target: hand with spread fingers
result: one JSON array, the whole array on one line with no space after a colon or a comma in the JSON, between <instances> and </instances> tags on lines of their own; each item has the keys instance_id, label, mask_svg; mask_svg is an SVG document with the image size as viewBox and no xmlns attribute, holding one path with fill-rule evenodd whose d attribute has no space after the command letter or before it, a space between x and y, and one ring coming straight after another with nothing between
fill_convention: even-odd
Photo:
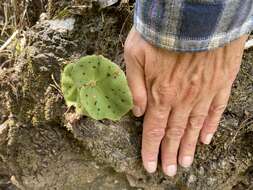
<instances>
[{"instance_id":1,"label":"hand with spread fingers","mask_svg":"<svg viewBox=\"0 0 253 190\"><path fill-rule=\"evenodd\" d=\"M178 164L184 167L190 167L193 162L197 142L200 141L205 144L209 144L218 126L221 117L227 105L229 98L232 85L240 68L244 46L247 36L245 35L223 47L208 51L196 52L176 52L156 47L143 39L139 32L133 28L129 34L125 44L125 51L124 55L128 82L133 96L134 104L133 113L138 117L144 115L142 146L142 158L145 169L150 173L155 172L157 168L159 149L161 152L161 161L163 172L169 176L174 176L177 170Z\"/></svg>"}]
</instances>

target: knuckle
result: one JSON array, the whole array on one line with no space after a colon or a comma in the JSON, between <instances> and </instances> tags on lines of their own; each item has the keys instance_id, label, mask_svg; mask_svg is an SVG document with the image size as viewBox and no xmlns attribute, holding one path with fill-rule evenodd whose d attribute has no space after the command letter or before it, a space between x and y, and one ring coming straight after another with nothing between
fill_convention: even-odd
<instances>
[{"instance_id":1,"label":"knuckle","mask_svg":"<svg viewBox=\"0 0 253 190\"><path fill-rule=\"evenodd\" d=\"M152 107L152 108L150 107L147 111L147 115L153 116L151 117L145 117L144 123L144 127L146 125L155 126L160 126L158 127L154 127L157 128L161 129L159 128L165 129L166 127L166 125L160 125L163 124L167 121L168 117L167 110L163 109L165 108L157 107ZM150 127L146 127L150 129L152 128ZM145 130L145 127L144 128Z\"/></svg>"},{"instance_id":2,"label":"knuckle","mask_svg":"<svg viewBox=\"0 0 253 190\"><path fill-rule=\"evenodd\" d=\"M195 84L190 83L190 84L187 89L186 92L186 96L191 99L194 99L197 95L199 91L199 86Z\"/></svg>"},{"instance_id":3,"label":"knuckle","mask_svg":"<svg viewBox=\"0 0 253 190\"><path fill-rule=\"evenodd\" d=\"M169 83L163 82L158 85L157 92L159 96L165 98L172 97L176 95L176 91L174 89Z\"/></svg>"},{"instance_id":4,"label":"knuckle","mask_svg":"<svg viewBox=\"0 0 253 190\"><path fill-rule=\"evenodd\" d=\"M174 116L175 117L170 118L169 123L169 127L181 128L186 126L188 118L188 116L187 112L183 112L183 110L181 110L181 113ZM180 112L179 109L178 112Z\"/></svg>"},{"instance_id":5,"label":"knuckle","mask_svg":"<svg viewBox=\"0 0 253 190\"><path fill-rule=\"evenodd\" d=\"M206 117L207 116L201 115L203 116L191 116L189 119L189 128L191 129L200 130L202 128L204 121Z\"/></svg>"},{"instance_id":6,"label":"knuckle","mask_svg":"<svg viewBox=\"0 0 253 190\"><path fill-rule=\"evenodd\" d=\"M185 128L181 127L172 127L174 128L169 128L166 133L166 138L171 139L181 139L184 134L185 130Z\"/></svg>"},{"instance_id":7,"label":"knuckle","mask_svg":"<svg viewBox=\"0 0 253 190\"><path fill-rule=\"evenodd\" d=\"M201 77L197 74L194 74L189 81L191 86L199 86L201 81Z\"/></svg>"},{"instance_id":8,"label":"knuckle","mask_svg":"<svg viewBox=\"0 0 253 190\"><path fill-rule=\"evenodd\" d=\"M219 115L223 113L225 110L227 105L225 104L221 104L219 105L215 105L211 106L210 111L215 114L219 114Z\"/></svg>"},{"instance_id":9,"label":"knuckle","mask_svg":"<svg viewBox=\"0 0 253 190\"><path fill-rule=\"evenodd\" d=\"M177 92L176 88L171 85L167 82L160 82L159 84L155 85L155 86L151 91L152 95L155 100L155 101L158 105L165 106L169 104L176 96L177 98Z\"/></svg>"},{"instance_id":10,"label":"knuckle","mask_svg":"<svg viewBox=\"0 0 253 190\"><path fill-rule=\"evenodd\" d=\"M154 140L160 140L164 137L165 131L165 129L163 128L155 128L148 130L144 131L144 137L145 135L147 139Z\"/></svg>"},{"instance_id":11,"label":"knuckle","mask_svg":"<svg viewBox=\"0 0 253 190\"><path fill-rule=\"evenodd\" d=\"M196 145L196 144L192 142L188 142L184 144L184 148L188 149L189 150L194 150L194 149Z\"/></svg>"},{"instance_id":12,"label":"knuckle","mask_svg":"<svg viewBox=\"0 0 253 190\"><path fill-rule=\"evenodd\" d=\"M205 125L208 127L206 127L209 133L210 132L214 132L217 128L219 124L219 121L212 121L210 122L209 122Z\"/></svg>"}]
</instances>

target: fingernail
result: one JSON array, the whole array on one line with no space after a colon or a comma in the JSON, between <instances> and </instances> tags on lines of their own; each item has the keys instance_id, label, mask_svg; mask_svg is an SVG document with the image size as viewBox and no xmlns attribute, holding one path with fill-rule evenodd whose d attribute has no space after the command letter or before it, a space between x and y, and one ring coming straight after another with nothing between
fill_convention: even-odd
<instances>
[{"instance_id":1,"label":"fingernail","mask_svg":"<svg viewBox=\"0 0 253 190\"><path fill-rule=\"evenodd\" d=\"M193 161L193 157L191 156L184 156L182 160L182 161L181 165L186 168L190 167Z\"/></svg>"},{"instance_id":2,"label":"fingernail","mask_svg":"<svg viewBox=\"0 0 253 190\"><path fill-rule=\"evenodd\" d=\"M136 117L140 117L142 114L141 108L137 106L134 106L133 108L133 112Z\"/></svg>"},{"instance_id":3,"label":"fingernail","mask_svg":"<svg viewBox=\"0 0 253 190\"><path fill-rule=\"evenodd\" d=\"M151 161L147 163L147 165L146 170L150 173L154 173L156 170L157 166L157 162L155 161Z\"/></svg>"},{"instance_id":4,"label":"fingernail","mask_svg":"<svg viewBox=\"0 0 253 190\"><path fill-rule=\"evenodd\" d=\"M167 165L166 171L166 175L167 175L171 177L175 176L177 171L177 166L175 165L169 165L168 167Z\"/></svg>"},{"instance_id":5,"label":"fingernail","mask_svg":"<svg viewBox=\"0 0 253 190\"><path fill-rule=\"evenodd\" d=\"M206 144L210 144L213 137L213 134L208 134L205 138L203 143Z\"/></svg>"}]
</instances>

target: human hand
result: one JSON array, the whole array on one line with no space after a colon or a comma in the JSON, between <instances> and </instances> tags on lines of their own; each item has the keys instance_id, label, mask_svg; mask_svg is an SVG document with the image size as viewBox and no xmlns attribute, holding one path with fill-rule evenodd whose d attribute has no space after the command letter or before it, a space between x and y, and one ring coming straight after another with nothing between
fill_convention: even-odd
<instances>
[{"instance_id":1,"label":"human hand","mask_svg":"<svg viewBox=\"0 0 253 190\"><path fill-rule=\"evenodd\" d=\"M145 113L143 128L142 147L142 155L143 165L149 173L156 172L159 149L161 145L161 157L163 172L169 176L175 176L177 169L177 163L184 167L189 167L193 161L196 146L198 139L205 144L209 144L218 126L219 121L227 105L232 85L240 68L244 46L247 36L244 36L224 47L210 51L190 53L178 53L155 47L144 40L136 30L132 29L128 36L125 45L125 57L127 77L130 88L133 95L134 103L133 113L139 117Z\"/></svg>"}]
</instances>

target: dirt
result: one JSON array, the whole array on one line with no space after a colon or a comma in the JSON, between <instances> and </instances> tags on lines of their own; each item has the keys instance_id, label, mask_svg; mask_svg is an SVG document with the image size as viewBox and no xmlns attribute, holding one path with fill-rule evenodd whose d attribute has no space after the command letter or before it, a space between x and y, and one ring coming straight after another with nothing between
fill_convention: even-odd
<instances>
[{"instance_id":1,"label":"dirt","mask_svg":"<svg viewBox=\"0 0 253 190\"><path fill-rule=\"evenodd\" d=\"M45 17L36 23L32 20L33 26L26 29L22 36L26 39L26 44L15 61L0 68L0 189L36 189L72 189L97 190L101 189L116 190L130 190L134 189L157 190L253 190L253 141L253 50L245 51L242 67L233 88L229 104L213 142L208 146L198 145L196 157L193 166L189 169L180 168L176 177L172 179L163 175L160 168L155 174L149 175L145 172L141 164L140 153L141 131L142 119L135 119L130 112L119 123L106 120L98 121L76 115L73 109L67 109L59 87L60 75L63 66L77 59L81 56L93 54L101 54L109 58L119 65L124 69L123 58L123 43L132 25L133 8L132 3L123 6L119 4L102 9L95 4L89 9L78 1L60 1L55 2L49 1L39 6L46 10L40 12L46 12ZM53 28L49 21L58 18L65 20L70 17L75 19L74 27L70 30ZM38 19L38 12L33 18ZM32 7L29 14L33 14Z\"/></svg>"}]
</instances>

